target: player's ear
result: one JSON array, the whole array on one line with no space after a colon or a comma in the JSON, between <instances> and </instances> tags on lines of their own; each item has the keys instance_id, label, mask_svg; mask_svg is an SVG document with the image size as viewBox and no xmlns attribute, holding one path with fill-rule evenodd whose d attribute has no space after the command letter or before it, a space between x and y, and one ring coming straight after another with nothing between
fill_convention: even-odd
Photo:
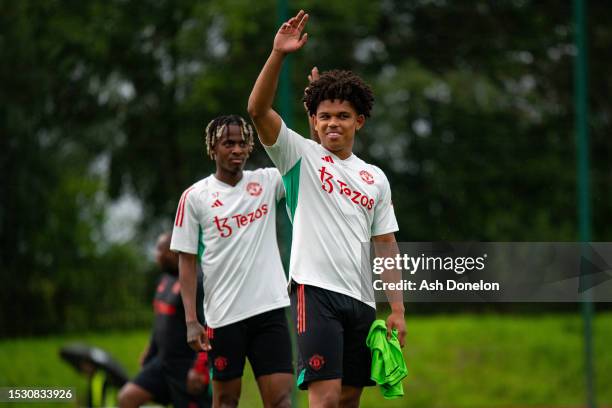
<instances>
[{"instance_id":1,"label":"player's ear","mask_svg":"<svg viewBox=\"0 0 612 408\"><path fill-rule=\"evenodd\" d=\"M365 117L363 114L359 114L357 117L356 122L356 130L359 130L364 126L365 122Z\"/></svg>"},{"instance_id":2,"label":"player's ear","mask_svg":"<svg viewBox=\"0 0 612 408\"><path fill-rule=\"evenodd\" d=\"M212 160L216 160L216 150L218 145L218 141L216 141L212 147L211 146L210 153Z\"/></svg>"}]
</instances>

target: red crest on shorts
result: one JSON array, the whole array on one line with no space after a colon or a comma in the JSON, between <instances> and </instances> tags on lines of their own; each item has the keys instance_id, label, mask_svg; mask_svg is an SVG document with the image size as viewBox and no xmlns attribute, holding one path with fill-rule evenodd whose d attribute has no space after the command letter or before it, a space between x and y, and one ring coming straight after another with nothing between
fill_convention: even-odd
<instances>
[{"instance_id":1,"label":"red crest on shorts","mask_svg":"<svg viewBox=\"0 0 612 408\"><path fill-rule=\"evenodd\" d=\"M262 191L262 187L260 183L256 182L251 182L247 184L246 189L248 193L252 196L258 196L260 195Z\"/></svg>"},{"instance_id":2,"label":"red crest on shorts","mask_svg":"<svg viewBox=\"0 0 612 408\"><path fill-rule=\"evenodd\" d=\"M359 173L363 181L367 183L368 184L372 184L374 183L374 179L372 175L368 172L365 170L363 170Z\"/></svg>"},{"instance_id":3,"label":"red crest on shorts","mask_svg":"<svg viewBox=\"0 0 612 408\"><path fill-rule=\"evenodd\" d=\"M323 356L316 354L315 354L309 359L308 363L311 368L316 371L318 371L324 366L325 362L325 360Z\"/></svg>"},{"instance_id":4,"label":"red crest on shorts","mask_svg":"<svg viewBox=\"0 0 612 408\"><path fill-rule=\"evenodd\" d=\"M227 358L222 356L219 356L215 358L214 363L215 368L219 371L222 371L227 367L228 363Z\"/></svg>"}]
</instances>

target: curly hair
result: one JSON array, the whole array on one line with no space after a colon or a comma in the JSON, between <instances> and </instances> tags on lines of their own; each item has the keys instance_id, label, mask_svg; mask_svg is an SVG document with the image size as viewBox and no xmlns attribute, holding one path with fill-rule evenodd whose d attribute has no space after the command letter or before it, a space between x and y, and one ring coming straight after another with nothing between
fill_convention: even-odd
<instances>
[{"instance_id":1,"label":"curly hair","mask_svg":"<svg viewBox=\"0 0 612 408\"><path fill-rule=\"evenodd\" d=\"M241 116L232 114L233 115L226 115L220 116L210 121L205 129L204 138L205 148L206 146L206 152L209 158L214 159L213 152L214 147L217 142L226 132L227 127L230 125L238 125L240 128L242 140L246 142L249 148L249 152L252 151L254 144L254 133L253 129Z\"/></svg>"},{"instance_id":2,"label":"curly hair","mask_svg":"<svg viewBox=\"0 0 612 408\"><path fill-rule=\"evenodd\" d=\"M313 82L305 89L303 99L310 116L315 115L318 107L321 102L325 100L338 100L350 102L358 114L369 117L374 101L374 97L371 88L358 76L351 71L343 70L331 70L321 74L319 79Z\"/></svg>"}]
</instances>

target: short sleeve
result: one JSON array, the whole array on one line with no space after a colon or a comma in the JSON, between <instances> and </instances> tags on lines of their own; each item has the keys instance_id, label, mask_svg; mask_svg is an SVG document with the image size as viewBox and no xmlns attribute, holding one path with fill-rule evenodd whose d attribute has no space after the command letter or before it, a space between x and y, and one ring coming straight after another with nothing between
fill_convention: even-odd
<instances>
[{"instance_id":1,"label":"short sleeve","mask_svg":"<svg viewBox=\"0 0 612 408\"><path fill-rule=\"evenodd\" d=\"M184 192L180 199L176 214L171 243L171 250L177 252L183 252L193 254L198 254L199 224L197 214L196 196L193 185Z\"/></svg>"},{"instance_id":2,"label":"short sleeve","mask_svg":"<svg viewBox=\"0 0 612 408\"><path fill-rule=\"evenodd\" d=\"M264 148L271 159L280 172L281 176L287 174L301 158L308 145L308 141L297 133L287 127L283 120L276 143L268 147L264 145Z\"/></svg>"},{"instance_id":3,"label":"short sleeve","mask_svg":"<svg viewBox=\"0 0 612 408\"><path fill-rule=\"evenodd\" d=\"M387 179L383 173L383 185L381 186L382 192L379 199L374 208L374 215L372 227L372 236L377 236L393 232L398 231L398 226L391 199L391 193L390 186Z\"/></svg>"},{"instance_id":4,"label":"short sleeve","mask_svg":"<svg viewBox=\"0 0 612 408\"><path fill-rule=\"evenodd\" d=\"M279 171L275 168L268 169L268 173L270 180L270 184L274 187L275 191L275 199L277 203L282 199L285 198L285 190L282 178Z\"/></svg>"}]
</instances>

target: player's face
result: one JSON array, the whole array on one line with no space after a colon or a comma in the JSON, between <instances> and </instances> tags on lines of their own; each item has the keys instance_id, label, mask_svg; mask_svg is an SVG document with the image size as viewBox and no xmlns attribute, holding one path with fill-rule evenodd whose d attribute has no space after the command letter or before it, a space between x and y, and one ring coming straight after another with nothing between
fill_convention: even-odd
<instances>
[{"instance_id":1,"label":"player's face","mask_svg":"<svg viewBox=\"0 0 612 408\"><path fill-rule=\"evenodd\" d=\"M243 139L239 125L229 125L225 133L217 142L214 147L215 159L217 163L217 167L224 171L234 174L239 173L243 169L250 152L249 146Z\"/></svg>"},{"instance_id":2,"label":"player's face","mask_svg":"<svg viewBox=\"0 0 612 408\"><path fill-rule=\"evenodd\" d=\"M350 102L337 100L324 100L318 106L314 121L314 124L321 141L321 145L342 159L346 159L351 155L354 139L355 132L363 126L365 119L363 115L358 115Z\"/></svg>"}]
</instances>

